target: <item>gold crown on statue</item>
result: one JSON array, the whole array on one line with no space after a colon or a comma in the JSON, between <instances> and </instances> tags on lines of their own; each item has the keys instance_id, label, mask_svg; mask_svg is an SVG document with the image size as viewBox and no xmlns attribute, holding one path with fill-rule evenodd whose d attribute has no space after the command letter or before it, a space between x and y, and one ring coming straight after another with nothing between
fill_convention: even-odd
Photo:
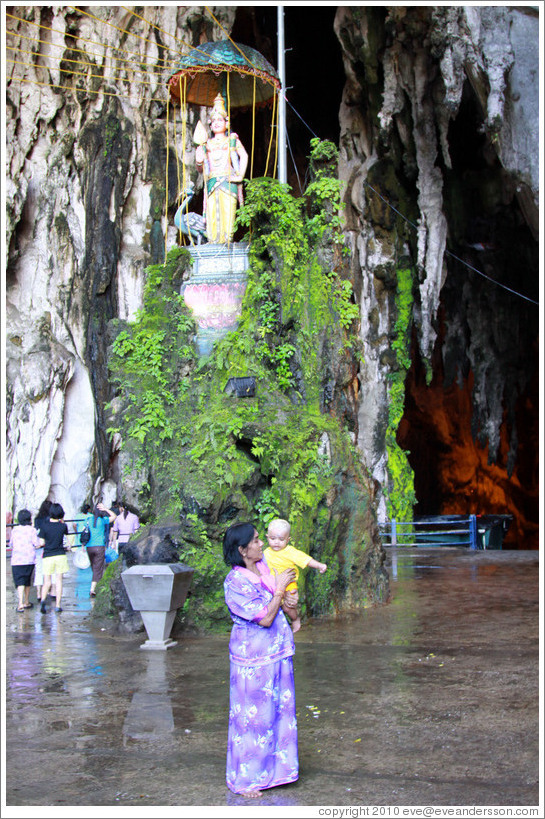
<instances>
[{"instance_id":1,"label":"gold crown on statue","mask_svg":"<svg viewBox=\"0 0 545 819\"><path fill-rule=\"evenodd\" d=\"M221 94L219 92L214 100L214 102L210 112L210 119L217 115L222 117L227 120L228 116L225 106L225 102Z\"/></svg>"}]
</instances>

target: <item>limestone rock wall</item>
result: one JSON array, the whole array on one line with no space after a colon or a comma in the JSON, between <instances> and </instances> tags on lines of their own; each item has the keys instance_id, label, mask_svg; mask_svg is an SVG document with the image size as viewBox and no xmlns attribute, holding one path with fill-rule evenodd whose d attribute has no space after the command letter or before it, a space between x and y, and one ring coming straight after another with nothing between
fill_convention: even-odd
<instances>
[{"instance_id":1,"label":"limestone rock wall","mask_svg":"<svg viewBox=\"0 0 545 819\"><path fill-rule=\"evenodd\" d=\"M447 240L456 238L456 221L462 215L446 206L452 195L451 125L458 116L469 85L482 110L480 129L487 137L489 151L503 166L503 198L515 197L533 236L537 237L539 180L538 173L538 18L536 9L504 7L387 7L351 6L338 8L334 25L342 50L347 79L340 108L341 138L340 176L346 181L347 229L353 254L353 277L361 292L361 334L365 357L360 375L362 388L359 416L359 445L379 488L379 516L386 516L385 495L391 482L385 440L390 394L389 379L396 366L391 350L396 315L395 304L396 272L402 258L410 258L416 274L414 321L421 356L429 366L438 334L438 310L448 271ZM494 458L513 372L503 366L497 346L479 336L477 326L463 338L450 327L458 343L469 345L469 363L475 374L474 408L484 440L489 439ZM490 323L491 312L485 307L468 320L484 327ZM466 290L469 303L474 305L477 295ZM466 354L457 355L460 369ZM491 384L489 363L496 372Z\"/></svg>"},{"instance_id":2,"label":"limestone rock wall","mask_svg":"<svg viewBox=\"0 0 545 819\"><path fill-rule=\"evenodd\" d=\"M165 164L167 147L165 82L181 46L226 36L203 6L144 6L139 18L119 6L89 7L84 14L66 6L12 6L7 11L5 194L6 214L7 508L36 508L49 493L62 503L70 516L90 492L112 500L120 473L117 443L109 440L105 406L111 398L106 359L108 321L115 317L130 318L141 304L142 273L147 264L161 260L164 249ZM498 207L505 198L517 202L535 238L538 224L538 19L535 7L477 6L338 7L335 28L344 57L346 83L340 105L340 175L346 183L346 230L352 252L352 274L361 308L362 363L359 375L358 446L376 482L379 514L383 516L390 479L385 438L395 361L391 343L396 320L396 271L402 259L411 259L416 277L413 319L420 355L427 364L440 337L446 371L461 379L469 367L476 382L472 397L479 433L497 447L501 418L515 410L504 397L520 394L530 377L520 356L512 354L507 374L501 363L501 326L487 337L477 335L490 304L474 308L481 297L465 282L463 303L471 306L472 316L452 314L448 327L440 327L439 310L447 278L452 282L449 299L455 303L458 283L444 253L460 218L452 178L452 129L470 93L483 111L479 127L487 137L490 160L502 164L491 183ZM232 30L236 6L212 8L225 31ZM525 350L527 317L518 313L516 323L519 348ZM177 187L175 168L169 176L170 205ZM170 147L176 138L172 121L168 133ZM509 306L501 306L502 320L508 320ZM526 252L523 241L512 253ZM516 449L516 433L508 446Z\"/></svg>"},{"instance_id":3,"label":"limestone rock wall","mask_svg":"<svg viewBox=\"0 0 545 819\"><path fill-rule=\"evenodd\" d=\"M103 409L111 397L106 364L107 324L112 317L130 318L141 305L142 270L164 253L163 216L165 195L166 111L166 82L184 42L191 45L223 35L204 7L146 7L138 18L119 6L91 7L77 14L71 6L17 6L7 9L7 101L5 163L7 269L6 282L7 434L7 508L36 508L49 495L62 503L69 517L91 493L111 501L117 489L110 479L112 454ZM235 8L215 9L215 15L227 31L233 23ZM176 180L170 179L170 198L176 195ZM177 137L171 122L169 134L171 146Z\"/></svg>"}]
</instances>

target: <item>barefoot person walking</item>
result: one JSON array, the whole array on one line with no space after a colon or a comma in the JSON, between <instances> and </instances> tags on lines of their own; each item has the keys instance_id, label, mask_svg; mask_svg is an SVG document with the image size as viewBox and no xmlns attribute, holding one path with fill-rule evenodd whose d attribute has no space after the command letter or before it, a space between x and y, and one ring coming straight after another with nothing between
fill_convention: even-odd
<instances>
[{"instance_id":1,"label":"barefoot person walking","mask_svg":"<svg viewBox=\"0 0 545 819\"><path fill-rule=\"evenodd\" d=\"M295 618L292 595L284 590L295 577L294 569L287 569L273 578L263 558L263 545L254 526L248 522L231 526L224 535L223 548L225 562L232 567L224 582L225 598L233 623L229 646L230 664L230 701L226 777L229 790L249 798L261 797L263 789L295 782L298 777L298 753L293 664L294 644L293 633L284 612Z\"/></svg>"}]
</instances>

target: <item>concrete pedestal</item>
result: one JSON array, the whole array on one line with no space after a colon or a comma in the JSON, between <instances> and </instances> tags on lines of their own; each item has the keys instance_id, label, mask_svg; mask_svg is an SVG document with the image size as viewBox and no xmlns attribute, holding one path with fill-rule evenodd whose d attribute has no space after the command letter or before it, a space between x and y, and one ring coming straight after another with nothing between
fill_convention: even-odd
<instances>
[{"instance_id":1,"label":"concrete pedestal","mask_svg":"<svg viewBox=\"0 0 545 819\"><path fill-rule=\"evenodd\" d=\"M244 243L233 243L228 245L218 244L207 244L200 246L192 246L187 248L193 259L193 268L189 278L182 287L181 292L187 305L193 312L197 325L197 347L200 355L209 355L214 343L236 328L246 287L248 263L248 245Z\"/></svg>"},{"instance_id":2,"label":"concrete pedestal","mask_svg":"<svg viewBox=\"0 0 545 819\"><path fill-rule=\"evenodd\" d=\"M183 564L138 564L122 572L121 576L133 609L140 612L149 638L140 648L147 650L165 650L177 644L176 641L170 639L170 634L177 610L184 604L191 581L194 570Z\"/></svg>"},{"instance_id":3,"label":"concrete pedestal","mask_svg":"<svg viewBox=\"0 0 545 819\"><path fill-rule=\"evenodd\" d=\"M177 644L178 643L169 637L177 610L166 611L140 611L148 636L146 642L141 645L139 649L152 650L165 650Z\"/></svg>"}]
</instances>

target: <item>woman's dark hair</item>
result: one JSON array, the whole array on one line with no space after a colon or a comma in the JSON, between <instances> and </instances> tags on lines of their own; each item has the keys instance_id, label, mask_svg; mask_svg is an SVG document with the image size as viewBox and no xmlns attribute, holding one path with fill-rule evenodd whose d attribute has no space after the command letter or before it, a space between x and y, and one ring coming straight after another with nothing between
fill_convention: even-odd
<instances>
[{"instance_id":1,"label":"woman's dark hair","mask_svg":"<svg viewBox=\"0 0 545 819\"><path fill-rule=\"evenodd\" d=\"M227 565L244 567L245 564L238 547L246 547L253 538L257 527L250 523L240 523L229 527L225 533L223 540L223 551L224 559Z\"/></svg>"},{"instance_id":2,"label":"woman's dark hair","mask_svg":"<svg viewBox=\"0 0 545 819\"><path fill-rule=\"evenodd\" d=\"M49 512L49 517L58 520L64 518L65 513L63 508L60 504L56 503L52 503Z\"/></svg>"},{"instance_id":3,"label":"woman's dark hair","mask_svg":"<svg viewBox=\"0 0 545 819\"><path fill-rule=\"evenodd\" d=\"M31 525L32 520L30 511L26 509L23 509L18 512L18 521L19 525Z\"/></svg>"},{"instance_id":4,"label":"woman's dark hair","mask_svg":"<svg viewBox=\"0 0 545 819\"><path fill-rule=\"evenodd\" d=\"M120 514L122 508L123 512L123 518L126 519L129 512L132 511L128 506L124 499L120 499L122 500L116 500L115 502L115 506L116 506L118 510L118 514Z\"/></svg>"},{"instance_id":5,"label":"woman's dark hair","mask_svg":"<svg viewBox=\"0 0 545 819\"><path fill-rule=\"evenodd\" d=\"M39 509L36 517L41 519L42 518L48 518L50 515L50 511L52 503L50 500L46 499L42 503Z\"/></svg>"},{"instance_id":6,"label":"woman's dark hair","mask_svg":"<svg viewBox=\"0 0 545 819\"><path fill-rule=\"evenodd\" d=\"M86 514L90 512L92 508L90 504L86 502L81 505L80 510L81 513Z\"/></svg>"},{"instance_id":7,"label":"woman's dark hair","mask_svg":"<svg viewBox=\"0 0 545 819\"><path fill-rule=\"evenodd\" d=\"M93 528L96 528L97 520L100 517L108 517L108 513L101 510L97 507L95 507L93 511L94 518L93 523Z\"/></svg>"}]
</instances>

